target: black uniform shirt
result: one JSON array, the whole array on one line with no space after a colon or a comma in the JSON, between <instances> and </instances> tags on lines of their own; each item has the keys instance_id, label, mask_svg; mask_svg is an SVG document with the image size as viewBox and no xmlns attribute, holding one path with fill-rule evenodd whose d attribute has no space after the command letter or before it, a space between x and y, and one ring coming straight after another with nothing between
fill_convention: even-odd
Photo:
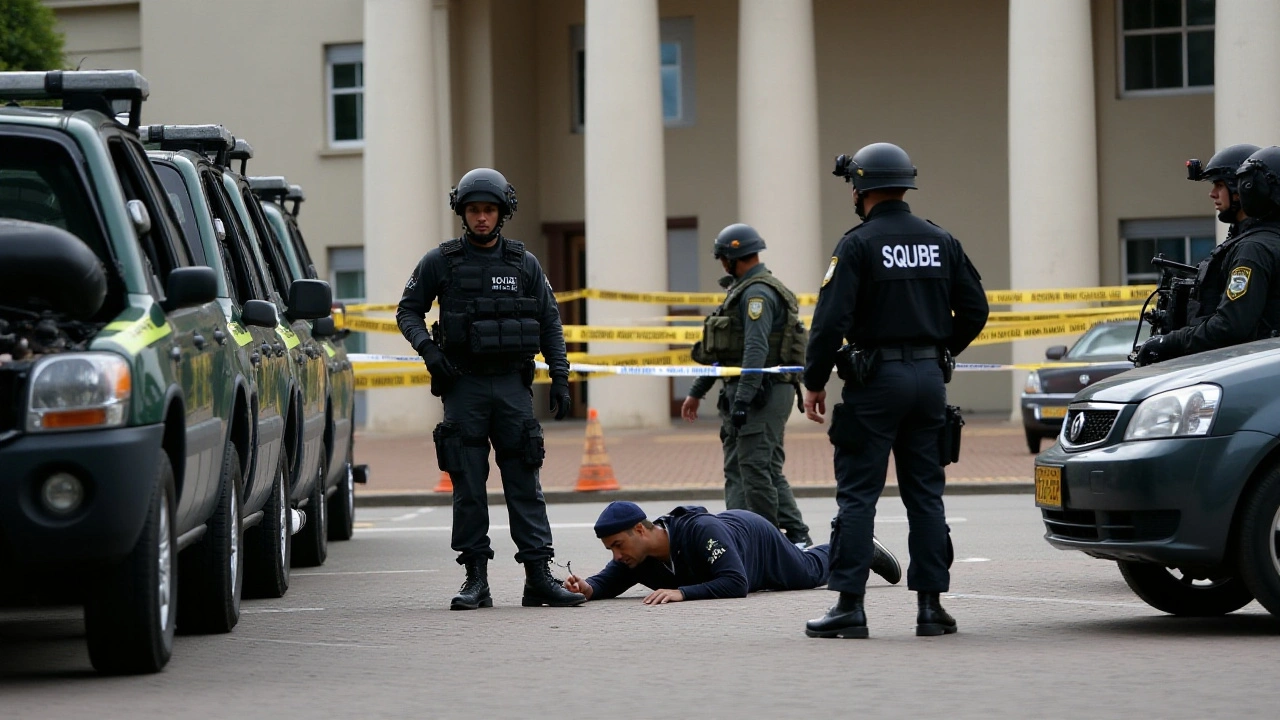
<instances>
[{"instance_id":1,"label":"black uniform shirt","mask_svg":"<svg viewBox=\"0 0 1280 720\"><path fill-rule=\"evenodd\" d=\"M1199 322L1166 335L1162 341L1160 354L1163 359L1219 348L1267 337L1280 330L1280 225L1245 221L1224 251L1218 276L1207 282L1203 296L1206 304L1217 300L1216 305L1201 305Z\"/></svg>"},{"instance_id":2,"label":"black uniform shirt","mask_svg":"<svg viewBox=\"0 0 1280 720\"><path fill-rule=\"evenodd\" d=\"M944 346L955 356L965 349L982 330L990 310L978 274L957 240L941 228L913 215L906 201L893 200L877 202L864 222L848 232L837 245L821 287L810 332L804 381L805 388L816 391L826 387L839 345L846 341L868 348L893 345Z\"/></svg>"},{"instance_id":3,"label":"black uniform shirt","mask_svg":"<svg viewBox=\"0 0 1280 720\"><path fill-rule=\"evenodd\" d=\"M424 344L432 343L424 318L434 301L439 297L450 274L448 261L438 246L426 253L408 279L396 315L397 323L402 333L421 356ZM569 367L558 306L551 288L536 257L526 251L522 271L527 296L536 298L539 303L539 314L541 350L553 377L568 378ZM493 246L485 249L465 240L463 245L468 257L478 257L488 261L497 260L504 251L500 240Z\"/></svg>"}]
</instances>

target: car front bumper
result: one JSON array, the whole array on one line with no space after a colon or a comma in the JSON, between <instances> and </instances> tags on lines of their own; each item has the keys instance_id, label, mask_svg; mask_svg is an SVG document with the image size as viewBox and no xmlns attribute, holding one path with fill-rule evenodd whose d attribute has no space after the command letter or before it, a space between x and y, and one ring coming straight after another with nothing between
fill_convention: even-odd
<instances>
[{"instance_id":1,"label":"car front bumper","mask_svg":"<svg viewBox=\"0 0 1280 720\"><path fill-rule=\"evenodd\" d=\"M1053 437L1059 434L1069 404L1074 396L1069 394L1040 394L1032 395L1022 394L1020 403L1024 429L1045 437Z\"/></svg>"},{"instance_id":2,"label":"car front bumper","mask_svg":"<svg viewBox=\"0 0 1280 720\"><path fill-rule=\"evenodd\" d=\"M157 425L66 433L27 434L0 446L0 569L39 570L46 566L87 565L116 561L133 549L144 525L156 478L156 460L162 449L163 425ZM66 471L78 477L86 491L81 507L62 517L45 508L41 500L41 485L53 472Z\"/></svg>"},{"instance_id":3,"label":"car front bumper","mask_svg":"<svg viewBox=\"0 0 1280 720\"><path fill-rule=\"evenodd\" d=\"M1224 437L1174 438L1120 443L1069 454L1058 444L1036 457L1036 465L1061 467L1062 509L1041 508L1048 543L1060 549L1079 550L1099 558L1153 562L1174 567L1209 566L1220 564L1226 554L1232 520L1242 490L1257 463L1276 439L1265 433L1240 431Z\"/></svg>"}]
</instances>

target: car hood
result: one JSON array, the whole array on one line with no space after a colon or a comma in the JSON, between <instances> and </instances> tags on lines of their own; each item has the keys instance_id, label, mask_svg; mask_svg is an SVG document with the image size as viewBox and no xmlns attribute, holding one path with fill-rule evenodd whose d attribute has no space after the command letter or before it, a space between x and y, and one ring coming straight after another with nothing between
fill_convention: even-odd
<instances>
[{"instance_id":1,"label":"car hood","mask_svg":"<svg viewBox=\"0 0 1280 720\"><path fill-rule=\"evenodd\" d=\"M1062 393L1073 394L1085 387L1117 374L1133 369L1133 363L1126 360L1108 360L1081 364L1077 361L1058 361L1065 366L1057 367L1052 364L1047 364L1038 370L1042 392L1054 394Z\"/></svg>"},{"instance_id":2,"label":"car hood","mask_svg":"<svg viewBox=\"0 0 1280 720\"><path fill-rule=\"evenodd\" d=\"M1227 377L1240 373L1250 374L1251 369L1280 363L1280 339L1268 339L1191 355L1128 371L1093 384L1078 393L1072 402L1091 401L1125 403L1137 402L1159 393L1204 382L1221 384Z\"/></svg>"}]
</instances>

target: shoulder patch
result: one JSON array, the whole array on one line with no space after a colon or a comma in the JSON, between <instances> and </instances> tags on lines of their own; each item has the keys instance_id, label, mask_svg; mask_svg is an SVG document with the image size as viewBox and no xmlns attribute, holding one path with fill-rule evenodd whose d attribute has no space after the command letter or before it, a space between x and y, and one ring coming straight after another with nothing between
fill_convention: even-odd
<instances>
[{"instance_id":1,"label":"shoulder patch","mask_svg":"<svg viewBox=\"0 0 1280 720\"><path fill-rule=\"evenodd\" d=\"M1238 299L1246 294L1251 276L1251 268L1243 266L1239 266L1230 271L1226 294L1229 300L1233 301Z\"/></svg>"},{"instance_id":2,"label":"shoulder patch","mask_svg":"<svg viewBox=\"0 0 1280 720\"><path fill-rule=\"evenodd\" d=\"M820 287L824 287L829 283L832 278L838 262L838 257L833 256L824 277Z\"/></svg>"},{"instance_id":3,"label":"shoulder patch","mask_svg":"<svg viewBox=\"0 0 1280 720\"><path fill-rule=\"evenodd\" d=\"M764 304L764 299L759 297L749 298L747 307L748 317L752 320L758 320L762 315Z\"/></svg>"},{"instance_id":4,"label":"shoulder patch","mask_svg":"<svg viewBox=\"0 0 1280 720\"><path fill-rule=\"evenodd\" d=\"M407 290L411 290L415 289L418 281L417 273L416 269L409 277L406 283L405 288Z\"/></svg>"}]
</instances>

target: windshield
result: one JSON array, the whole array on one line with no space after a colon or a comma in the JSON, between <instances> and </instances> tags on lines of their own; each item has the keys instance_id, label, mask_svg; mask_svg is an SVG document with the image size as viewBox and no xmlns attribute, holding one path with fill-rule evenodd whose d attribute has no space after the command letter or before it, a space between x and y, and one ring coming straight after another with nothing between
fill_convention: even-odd
<instances>
[{"instance_id":1,"label":"windshield","mask_svg":"<svg viewBox=\"0 0 1280 720\"><path fill-rule=\"evenodd\" d=\"M73 159L65 147L56 142L24 135L20 136L0 136L0 217L51 225L72 233L86 243L108 267L111 261L99 223Z\"/></svg>"},{"instance_id":2,"label":"windshield","mask_svg":"<svg viewBox=\"0 0 1280 720\"><path fill-rule=\"evenodd\" d=\"M1123 323L1108 323L1095 326L1085 333L1071 348L1064 359L1078 361L1124 360L1133 349L1135 335L1139 322L1125 322ZM1139 344L1150 336L1150 326L1142 323L1142 330L1138 337Z\"/></svg>"}]
</instances>

